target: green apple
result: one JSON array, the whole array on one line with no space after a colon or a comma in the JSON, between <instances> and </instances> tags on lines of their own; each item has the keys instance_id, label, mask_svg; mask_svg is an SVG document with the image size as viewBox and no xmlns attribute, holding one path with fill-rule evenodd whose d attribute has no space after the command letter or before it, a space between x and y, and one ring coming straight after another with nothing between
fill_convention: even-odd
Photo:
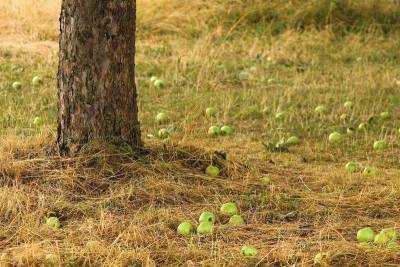
<instances>
[{"instance_id":1,"label":"green apple","mask_svg":"<svg viewBox=\"0 0 400 267\"><path fill-rule=\"evenodd\" d=\"M387 236L390 241L397 241L397 233L396 229L392 228L385 228L387 229L382 229L380 233L381 233Z\"/></svg>"},{"instance_id":2,"label":"green apple","mask_svg":"<svg viewBox=\"0 0 400 267\"><path fill-rule=\"evenodd\" d=\"M245 224L245 222L242 216L238 215L234 215L230 218L229 223L229 224L236 225L241 225Z\"/></svg>"},{"instance_id":3,"label":"green apple","mask_svg":"<svg viewBox=\"0 0 400 267\"><path fill-rule=\"evenodd\" d=\"M22 88L22 84L21 83L16 81L16 82L13 83L12 86L13 89L21 89Z\"/></svg>"},{"instance_id":4,"label":"green apple","mask_svg":"<svg viewBox=\"0 0 400 267\"><path fill-rule=\"evenodd\" d=\"M350 127L348 128L347 129L347 133L348 135L352 135L354 133L354 129Z\"/></svg>"},{"instance_id":5,"label":"green apple","mask_svg":"<svg viewBox=\"0 0 400 267\"><path fill-rule=\"evenodd\" d=\"M330 134L328 139L329 141L329 142L333 143L337 143L341 141L342 140L342 136L341 134L337 132L334 132Z\"/></svg>"},{"instance_id":6,"label":"green apple","mask_svg":"<svg viewBox=\"0 0 400 267\"><path fill-rule=\"evenodd\" d=\"M47 264L54 265L58 265L60 262L60 257L58 255L51 253L52 254L48 254L45 256L45 260Z\"/></svg>"},{"instance_id":7,"label":"green apple","mask_svg":"<svg viewBox=\"0 0 400 267\"><path fill-rule=\"evenodd\" d=\"M379 141L375 141L373 147L376 150L382 150L386 148L387 146L387 144L385 140L377 140Z\"/></svg>"},{"instance_id":8,"label":"green apple","mask_svg":"<svg viewBox=\"0 0 400 267\"><path fill-rule=\"evenodd\" d=\"M227 202L229 203L225 203L221 206L220 210L223 215L228 215L230 216L237 215L238 211L238 209L235 203L231 202Z\"/></svg>"},{"instance_id":9,"label":"green apple","mask_svg":"<svg viewBox=\"0 0 400 267\"><path fill-rule=\"evenodd\" d=\"M209 117L216 117L218 112L217 111L214 107L208 107L206 110L206 115Z\"/></svg>"},{"instance_id":10,"label":"green apple","mask_svg":"<svg viewBox=\"0 0 400 267\"><path fill-rule=\"evenodd\" d=\"M199 220L200 224L202 222L208 222L214 224L216 220L216 219L215 215L211 212L209 211L205 211L200 215Z\"/></svg>"},{"instance_id":11,"label":"green apple","mask_svg":"<svg viewBox=\"0 0 400 267\"><path fill-rule=\"evenodd\" d=\"M387 244L387 248L390 249L400 249L400 244L395 241L391 241Z\"/></svg>"},{"instance_id":12,"label":"green apple","mask_svg":"<svg viewBox=\"0 0 400 267\"><path fill-rule=\"evenodd\" d=\"M255 247L251 246L243 246L241 250L241 254L247 257L257 256L256 255L258 254L258 250Z\"/></svg>"},{"instance_id":13,"label":"green apple","mask_svg":"<svg viewBox=\"0 0 400 267\"><path fill-rule=\"evenodd\" d=\"M158 79L154 81L154 86L158 88L163 88L165 86L165 82L163 80L159 79Z\"/></svg>"},{"instance_id":14,"label":"green apple","mask_svg":"<svg viewBox=\"0 0 400 267\"><path fill-rule=\"evenodd\" d=\"M391 116L391 114L387 111L383 112L381 112L380 115L381 118L385 120L390 118Z\"/></svg>"},{"instance_id":15,"label":"green apple","mask_svg":"<svg viewBox=\"0 0 400 267\"><path fill-rule=\"evenodd\" d=\"M267 175L265 176L264 176L260 178L260 182L265 185L270 183L271 179L272 178L268 175Z\"/></svg>"},{"instance_id":16,"label":"green apple","mask_svg":"<svg viewBox=\"0 0 400 267\"><path fill-rule=\"evenodd\" d=\"M361 123L358 125L358 129L362 131L365 131L367 128L367 124L365 123Z\"/></svg>"},{"instance_id":17,"label":"green apple","mask_svg":"<svg viewBox=\"0 0 400 267\"><path fill-rule=\"evenodd\" d=\"M43 79L39 76L35 76L34 78L33 76L32 83L34 86L38 86L43 84Z\"/></svg>"},{"instance_id":18,"label":"green apple","mask_svg":"<svg viewBox=\"0 0 400 267\"><path fill-rule=\"evenodd\" d=\"M357 172L359 167L357 163L353 162L348 162L345 166L345 168L348 172L353 173Z\"/></svg>"},{"instance_id":19,"label":"green apple","mask_svg":"<svg viewBox=\"0 0 400 267\"><path fill-rule=\"evenodd\" d=\"M282 121L283 120L287 117L286 116L284 112L277 112L275 116L275 119Z\"/></svg>"},{"instance_id":20,"label":"green apple","mask_svg":"<svg viewBox=\"0 0 400 267\"><path fill-rule=\"evenodd\" d=\"M44 124L44 120L40 117L35 117L33 121L33 124L37 126L40 126Z\"/></svg>"},{"instance_id":21,"label":"green apple","mask_svg":"<svg viewBox=\"0 0 400 267\"><path fill-rule=\"evenodd\" d=\"M203 235L212 234L214 226L212 223L205 221L199 224L197 228L197 232L199 235Z\"/></svg>"},{"instance_id":22,"label":"green apple","mask_svg":"<svg viewBox=\"0 0 400 267\"><path fill-rule=\"evenodd\" d=\"M170 133L168 129L164 128L163 128L159 130L157 134L158 138L163 139L167 139L170 135Z\"/></svg>"},{"instance_id":23,"label":"green apple","mask_svg":"<svg viewBox=\"0 0 400 267\"><path fill-rule=\"evenodd\" d=\"M250 73L247 71L241 71L239 74L239 79L242 80L249 80L251 77Z\"/></svg>"},{"instance_id":24,"label":"green apple","mask_svg":"<svg viewBox=\"0 0 400 267\"><path fill-rule=\"evenodd\" d=\"M379 246L383 246L386 245L391 241L388 236L382 233L380 233L376 235L374 239L374 244Z\"/></svg>"},{"instance_id":25,"label":"green apple","mask_svg":"<svg viewBox=\"0 0 400 267\"><path fill-rule=\"evenodd\" d=\"M363 173L364 175L368 176L372 176L377 174L378 172L378 170L374 167L365 167Z\"/></svg>"},{"instance_id":26,"label":"green apple","mask_svg":"<svg viewBox=\"0 0 400 267\"><path fill-rule=\"evenodd\" d=\"M316 255L314 258L314 264L317 265L321 264L323 260L327 255L327 253L321 252L317 254Z\"/></svg>"},{"instance_id":27,"label":"green apple","mask_svg":"<svg viewBox=\"0 0 400 267\"><path fill-rule=\"evenodd\" d=\"M221 135L222 131L221 133L221 128L217 126L213 125L215 126L211 126L208 131L208 135L212 137L216 137L220 135Z\"/></svg>"},{"instance_id":28,"label":"green apple","mask_svg":"<svg viewBox=\"0 0 400 267\"><path fill-rule=\"evenodd\" d=\"M326 106L324 105L319 105L315 108L315 112L321 114L326 112L327 110Z\"/></svg>"},{"instance_id":29,"label":"green apple","mask_svg":"<svg viewBox=\"0 0 400 267\"><path fill-rule=\"evenodd\" d=\"M160 113L158 113L155 118L156 122L159 124L164 124L169 122L170 120L169 116L166 113L162 112Z\"/></svg>"},{"instance_id":30,"label":"green apple","mask_svg":"<svg viewBox=\"0 0 400 267\"><path fill-rule=\"evenodd\" d=\"M298 145L302 142L301 141L297 136L292 136L288 138L286 142L287 145Z\"/></svg>"},{"instance_id":31,"label":"green apple","mask_svg":"<svg viewBox=\"0 0 400 267\"><path fill-rule=\"evenodd\" d=\"M158 81L158 77L154 76L150 77L150 82L154 83L157 79Z\"/></svg>"},{"instance_id":32,"label":"green apple","mask_svg":"<svg viewBox=\"0 0 400 267\"><path fill-rule=\"evenodd\" d=\"M224 136L233 134L233 129L229 126L225 125L221 127L221 134L224 135Z\"/></svg>"},{"instance_id":33,"label":"green apple","mask_svg":"<svg viewBox=\"0 0 400 267\"><path fill-rule=\"evenodd\" d=\"M205 173L205 174L211 177L216 177L220 175L220 169L216 166L210 165L206 168Z\"/></svg>"},{"instance_id":34,"label":"green apple","mask_svg":"<svg viewBox=\"0 0 400 267\"><path fill-rule=\"evenodd\" d=\"M179 235L184 236L190 236L193 231L193 225L189 222L183 222L177 227L177 231Z\"/></svg>"},{"instance_id":35,"label":"green apple","mask_svg":"<svg viewBox=\"0 0 400 267\"><path fill-rule=\"evenodd\" d=\"M56 229L60 228L61 225L59 220L58 218L53 216L54 217L50 217L46 220L46 224L50 227Z\"/></svg>"},{"instance_id":36,"label":"green apple","mask_svg":"<svg viewBox=\"0 0 400 267\"><path fill-rule=\"evenodd\" d=\"M360 242L373 242L375 238L375 234L373 230L369 227L366 227L359 230L358 229L357 236L357 240Z\"/></svg>"},{"instance_id":37,"label":"green apple","mask_svg":"<svg viewBox=\"0 0 400 267\"><path fill-rule=\"evenodd\" d=\"M353 107L353 102L351 101L347 101L344 103L344 107L349 109Z\"/></svg>"}]
</instances>

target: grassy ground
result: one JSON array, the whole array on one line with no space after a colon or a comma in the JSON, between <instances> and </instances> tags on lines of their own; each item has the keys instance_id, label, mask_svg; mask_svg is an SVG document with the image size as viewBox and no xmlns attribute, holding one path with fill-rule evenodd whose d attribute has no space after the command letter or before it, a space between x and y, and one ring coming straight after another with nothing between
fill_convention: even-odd
<instances>
[{"instance_id":1,"label":"grassy ground","mask_svg":"<svg viewBox=\"0 0 400 267\"><path fill-rule=\"evenodd\" d=\"M139 0L138 8L137 82L140 100L140 117L144 140L150 152L143 156L132 155L131 151L93 143L76 158L62 159L55 152L57 46L59 1L2 0L0 7L0 265L34 266L47 265L78 266L312 266L316 254L324 251L323 265L349 266L364 265L400 265L400 250L382 248L362 249L357 246L356 235L358 229L368 225L377 231L383 228L398 227L400 194L399 165L400 90L399 37L400 7L393 1L293 1L283 5L279 1L201 1L185 2L174 0L151 1ZM203 210L213 210L218 217L214 235L202 237L196 235L186 238L177 236L176 227L183 220L195 223ZM167 112L171 117L174 131L170 140L164 143L152 137L160 129L153 119L158 112ZM236 202L247 225L233 227L226 224L228 219L218 212L220 205L228 201ZM284 153L268 150L262 143L276 142L297 135L303 142ZM349 161L378 168L376 176L346 173L343 166ZM235 134L228 137L212 138L207 135L208 128L216 123L234 126ZM220 178L210 178L204 175L204 168L212 162L224 169ZM61 218L62 228L52 231L44 223L50 214ZM259 249L258 257L246 258L239 253L245 243ZM327 138L333 130L343 133L343 142L331 145ZM153 74L168 82L163 89L155 88L148 80ZM387 140L388 149L378 152L373 149L374 140ZM203 113L211 105L219 110L217 118L209 119ZM44 84L38 87L31 86L31 78L37 75L44 77ZM314 110L317 105L326 105L327 113L318 116ZM44 117L45 125L38 127L32 124L36 116ZM52 265L45 257L52 252L60 259ZM283 121L275 120L275 113L282 111L287 115ZM271 182L264 186L259 178L270 174ZM369 123L366 131L356 130L361 122ZM240 76L241 71L247 71L251 77L244 81ZM380 112L390 112L390 119L380 119ZM14 81L22 82L22 89L11 88ZM344 101L354 102L352 109L343 108ZM87 241L98 241L97 246L88 246ZM356 129L351 136L345 132L351 127ZM220 156L226 152L227 160Z\"/></svg>"}]
</instances>

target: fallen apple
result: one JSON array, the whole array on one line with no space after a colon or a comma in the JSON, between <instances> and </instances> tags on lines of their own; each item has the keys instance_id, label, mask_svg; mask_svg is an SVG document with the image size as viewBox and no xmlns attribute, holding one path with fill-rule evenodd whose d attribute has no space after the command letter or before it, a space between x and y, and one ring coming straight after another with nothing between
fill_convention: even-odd
<instances>
[{"instance_id":1,"label":"fallen apple","mask_svg":"<svg viewBox=\"0 0 400 267\"><path fill-rule=\"evenodd\" d=\"M386 229L382 229L380 233L381 233L387 236L390 241L397 241L397 237L398 237L396 229L392 228L384 228Z\"/></svg>"},{"instance_id":2,"label":"fallen apple","mask_svg":"<svg viewBox=\"0 0 400 267\"><path fill-rule=\"evenodd\" d=\"M220 169L216 166L210 165L206 168L205 173L205 174L211 177L215 177L219 176L220 172Z\"/></svg>"},{"instance_id":3,"label":"fallen apple","mask_svg":"<svg viewBox=\"0 0 400 267\"><path fill-rule=\"evenodd\" d=\"M165 82L163 80L159 79L158 79L154 81L154 86L158 88L163 88L165 86Z\"/></svg>"},{"instance_id":4,"label":"fallen apple","mask_svg":"<svg viewBox=\"0 0 400 267\"><path fill-rule=\"evenodd\" d=\"M164 124L169 122L170 120L169 116L166 113L162 112L160 113L158 113L155 118L156 122L159 124Z\"/></svg>"},{"instance_id":5,"label":"fallen apple","mask_svg":"<svg viewBox=\"0 0 400 267\"><path fill-rule=\"evenodd\" d=\"M157 79L158 81L158 77L154 76L150 77L150 82L154 83Z\"/></svg>"},{"instance_id":6,"label":"fallen apple","mask_svg":"<svg viewBox=\"0 0 400 267\"><path fill-rule=\"evenodd\" d=\"M177 227L177 231L179 235L184 236L190 236L193 231L193 225L189 222L183 222Z\"/></svg>"},{"instance_id":7,"label":"fallen apple","mask_svg":"<svg viewBox=\"0 0 400 267\"><path fill-rule=\"evenodd\" d=\"M37 126L40 126L44 124L44 120L40 117L35 117L33 121L33 124Z\"/></svg>"},{"instance_id":8,"label":"fallen apple","mask_svg":"<svg viewBox=\"0 0 400 267\"><path fill-rule=\"evenodd\" d=\"M333 143L337 143L341 141L342 140L342 136L341 134L337 132L334 132L330 134L328 139L329 141L329 142Z\"/></svg>"},{"instance_id":9,"label":"fallen apple","mask_svg":"<svg viewBox=\"0 0 400 267\"><path fill-rule=\"evenodd\" d=\"M385 140L377 140L379 141L375 141L373 147L376 150L384 150L387 146L387 144Z\"/></svg>"},{"instance_id":10,"label":"fallen apple","mask_svg":"<svg viewBox=\"0 0 400 267\"><path fill-rule=\"evenodd\" d=\"M359 167L358 168L358 164L354 162L348 162L345 166L345 168L348 172L353 173L357 172Z\"/></svg>"},{"instance_id":11,"label":"fallen apple","mask_svg":"<svg viewBox=\"0 0 400 267\"><path fill-rule=\"evenodd\" d=\"M327 256L327 253L321 252L317 254L316 255L314 258L314 264L318 265L322 263L323 259Z\"/></svg>"},{"instance_id":12,"label":"fallen apple","mask_svg":"<svg viewBox=\"0 0 400 267\"><path fill-rule=\"evenodd\" d=\"M268 175L267 175L265 176L264 176L260 178L260 182L265 185L270 183L271 179L272 178Z\"/></svg>"},{"instance_id":13,"label":"fallen apple","mask_svg":"<svg viewBox=\"0 0 400 267\"><path fill-rule=\"evenodd\" d=\"M388 236L382 233L380 233L376 235L374 239L374 244L379 246L383 246L388 244L391 240L388 237Z\"/></svg>"},{"instance_id":14,"label":"fallen apple","mask_svg":"<svg viewBox=\"0 0 400 267\"><path fill-rule=\"evenodd\" d=\"M324 105L319 105L315 108L315 112L321 114L326 112L327 110L326 106Z\"/></svg>"},{"instance_id":15,"label":"fallen apple","mask_svg":"<svg viewBox=\"0 0 400 267\"><path fill-rule=\"evenodd\" d=\"M217 137L217 136L221 135L221 128L217 126L211 126L208 131L208 135L212 137Z\"/></svg>"},{"instance_id":16,"label":"fallen apple","mask_svg":"<svg viewBox=\"0 0 400 267\"><path fill-rule=\"evenodd\" d=\"M19 82L15 82L12 84L12 88L15 89L21 89L22 88L22 84Z\"/></svg>"},{"instance_id":17,"label":"fallen apple","mask_svg":"<svg viewBox=\"0 0 400 267\"><path fill-rule=\"evenodd\" d=\"M157 134L158 138L161 139L167 139L170 135L170 133L168 129L164 128L163 128L159 130Z\"/></svg>"},{"instance_id":18,"label":"fallen apple","mask_svg":"<svg viewBox=\"0 0 400 267\"><path fill-rule=\"evenodd\" d=\"M234 202L227 202L229 203L225 203L221 206L220 210L223 215L227 215L232 216L237 214L238 213L238 209Z\"/></svg>"},{"instance_id":19,"label":"fallen apple","mask_svg":"<svg viewBox=\"0 0 400 267\"><path fill-rule=\"evenodd\" d=\"M369 227L366 227L359 230L358 229L357 236L357 240L360 242L373 242L375 238L375 234L373 230Z\"/></svg>"},{"instance_id":20,"label":"fallen apple","mask_svg":"<svg viewBox=\"0 0 400 267\"><path fill-rule=\"evenodd\" d=\"M38 86L42 84L43 84L43 79L39 76L35 76L34 78L33 76L32 83L34 86Z\"/></svg>"},{"instance_id":21,"label":"fallen apple","mask_svg":"<svg viewBox=\"0 0 400 267\"><path fill-rule=\"evenodd\" d=\"M347 129L347 134L349 135L353 135L354 131L354 129L350 127L348 128Z\"/></svg>"},{"instance_id":22,"label":"fallen apple","mask_svg":"<svg viewBox=\"0 0 400 267\"><path fill-rule=\"evenodd\" d=\"M199 218L199 222L208 222L214 224L216 220L216 218L214 214L212 212L208 211L204 211L200 216Z\"/></svg>"},{"instance_id":23,"label":"fallen apple","mask_svg":"<svg viewBox=\"0 0 400 267\"><path fill-rule=\"evenodd\" d=\"M208 107L206 110L206 115L209 117L216 117L217 113L218 113L216 109L213 107Z\"/></svg>"},{"instance_id":24,"label":"fallen apple","mask_svg":"<svg viewBox=\"0 0 400 267\"><path fill-rule=\"evenodd\" d=\"M204 221L199 224L197 228L197 233L200 235L212 234L214 225L212 223Z\"/></svg>"},{"instance_id":25,"label":"fallen apple","mask_svg":"<svg viewBox=\"0 0 400 267\"><path fill-rule=\"evenodd\" d=\"M241 250L241 254L247 257L257 256L256 255L258 254L258 250L255 247L251 246L243 246Z\"/></svg>"},{"instance_id":26,"label":"fallen apple","mask_svg":"<svg viewBox=\"0 0 400 267\"><path fill-rule=\"evenodd\" d=\"M221 134L225 136L233 134L233 129L229 126L225 125L221 127Z\"/></svg>"},{"instance_id":27,"label":"fallen apple","mask_svg":"<svg viewBox=\"0 0 400 267\"><path fill-rule=\"evenodd\" d=\"M288 138L286 142L287 145L298 145L302 142L301 141L297 136L292 136Z\"/></svg>"},{"instance_id":28,"label":"fallen apple","mask_svg":"<svg viewBox=\"0 0 400 267\"><path fill-rule=\"evenodd\" d=\"M344 107L349 109L353 107L353 102L351 101L347 101L344 103Z\"/></svg>"},{"instance_id":29,"label":"fallen apple","mask_svg":"<svg viewBox=\"0 0 400 267\"><path fill-rule=\"evenodd\" d=\"M372 176L377 174L378 172L378 170L374 167L365 167L363 173L364 175L368 176Z\"/></svg>"},{"instance_id":30,"label":"fallen apple","mask_svg":"<svg viewBox=\"0 0 400 267\"><path fill-rule=\"evenodd\" d=\"M46 221L47 226L48 226L52 228L56 229L60 228L61 225L59 219L56 217L49 217Z\"/></svg>"},{"instance_id":31,"label":"fallen apple","mask_svg":"<svg viewBox=\"0 0 400 267\"><path fill-rule=\"evenodd\" d=\"M367 128L367 124L365 123L361 123L358 125L358 129L362 131L365 131Z\"/></svg>"},{"instance_id":32,"label":"fallen apple","mask_svg":"<svg viewBox=\"0 0 400 267\"><path fill-rule=\"evenodd\" d=\"M229 223L229 224L236 225L241 225L245 224L245 222L242 216L238 215L234 215L230 218Z\"/></svg>"},{"instance_id":33,"label":"fallen apple","mask_svg":"<svg viewBox=\"0 0 400 267\"><path fill-rule=\"evenodd\" d=\"M381 119L384 119L385 120L390 118L391 116L391 114L387 111L383 112L381 112L380 115Z\"/></svg>"},{"instance_id":34,"label":"fallen apple","mask_svg":"<svg viewBox=\"0 0 400 267\"><path fill-rule=\"evenodd\" d=\"M284 120L286 116L284 112L277 112L275 116L275 120L276 119L281 121Z\"/></svg>"}]
</instances>

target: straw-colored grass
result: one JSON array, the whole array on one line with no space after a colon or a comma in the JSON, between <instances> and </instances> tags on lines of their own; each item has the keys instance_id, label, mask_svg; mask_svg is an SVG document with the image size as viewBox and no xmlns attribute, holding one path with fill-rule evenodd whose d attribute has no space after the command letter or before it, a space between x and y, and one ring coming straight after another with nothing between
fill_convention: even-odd
<instances>
[{"instance_id":1,"label":"straw-colored grass","mask_svg":"<svg viewBox=\"0 0 400 267\"><path fill-rule=\"evenodd\" d=\"M89 144L75 158L60 158L55 151L57 43L60 0L1 0L0 5L0 266L308 266L313 265L315 255L320 252L327 253L321 265L346 266L400 266L400 250L375 247L368 249L358 247L356 232L367 225L378 231L392 226L398 229L400 191L399 168L400 116L399 19L400 9L398 1L359 0L355 1L308 1L238 0L226 1L138 0L137 78L141 126L146 147L141 153L100 143ZM218 215L214 233L208 236L179 237L175 228L181 221L190 221L196 226L200 212L210 210ZM247 225L233 227L227 224L229 218L219 214L220 204L235 201ZM262 144L274 143L293 135L302 139L301 145L290 147L288 152L280 153ZM207 135L208 126L226 124L234 126L235 132L232 136L212 138ZM170 141L163 142L153 137L161 126L173 128ZM245 244L255 246L260 252L255 258L244 258L239 251ZM163 110L173 118L169 125L159 126L154 121L155 115ZM211 178L203 173L211 162L224 170L219 178ZM48 216L59 216L62 227L56 231L44 224ZM360 172L348 174L343 167L349 160L361 163ZM334 131L343 132L344 140L338 144L329 144L327 136ZM155 88L148 80L153 75L166 79L167 85L162 89ZM373 151L372 144L377 139L386 139L389 147L383 151ZM380 172L374 176L364 176L361 171L364 166L376 166ZM207 118L203 110L214 105L219 111L217 118ZM34 75L45 77L43 86L33 87L30 82ZM44 118L45 125L38 127L31 123L36 115ZM317 115L313 109L322 104L329 108L325 114ZM277 111L285 111L286 119L278 122L274 117ZM360 122L369 122L367 131L356 130ZM15 90L11 86L14 81L22 81L23 89ZM353 101L354 107L348 110L342 106L347 99ZM270 174L271 182L265 186L259 179ZM388 110L392 118L385 120L378 114ZM250 80L239 79L242 71L250 73ZM53 253L56 259L53 264L45 257ZM345 134L349 127L356 128L353 135Z\"/></svg>"}]
</instances>

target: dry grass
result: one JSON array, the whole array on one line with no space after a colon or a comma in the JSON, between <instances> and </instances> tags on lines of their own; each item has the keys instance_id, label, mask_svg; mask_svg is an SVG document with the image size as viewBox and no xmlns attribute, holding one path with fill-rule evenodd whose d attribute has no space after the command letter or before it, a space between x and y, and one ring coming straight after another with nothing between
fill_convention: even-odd
<instances>
[{"instance_id":1,"label":"dry grass","mask_svg":"<svg viewBox=\"0 0 400 267\"><path fill-rule=\"evenodd\" d=\"M0 266L311 266L318 251L328 253L322 265L345 266L400 266L400 251L377 248L366 250L358 247L354 237L358 229L368 225L377 230L389 227L398 227L400 191L399 170L399 86L395 80L400 79L398 28L400 10L396 1L331 1L266 1L256 0L214 1L138 0L138 32L137 77L140 99L140 114L146 150L137 155L128 149L93 143L74 158L59 158L54 150L56 105L55 94L59 1L1 0L0 9ZM186 219L195 223L202 210L213 210L219 218L212 236L183 238L176 235L176 226ZM171 114L174 133L170 141L164 143L149 136L159 130L153 119L159 110ZM218 212L220 204L234 200L248 224L234 228L226 224L228 219ZM303 141L300 146L290 148L288 153L267 152L261 142L274 142L297 134ZM327 135L333 131L342 131L370 120L368 132L357 131L338 145L327 143ZM342 166L350 160L380 168L379 175L367 177L360 173L347 174ZM210 124L234 125L235 133L232 137L210 138L205 134ZM224 170L220 178L210 178L204 175L204 168L212 162ZM259 256L252 258L241 257L240 249L245 243L259 248ZM147 79L152 75L163 77L169 84L162 90L152 87ZM44 223L50 214L61 218L62 228L52 231ZM378 153L371 148L373 141L384 138L390 143L387 150ZM211 121L203 115L205 108L212 105L218 107L220 114ZM29 86L33 75L43 75L46 84L37 88ZM328 106L328 113L318 117L313 110L320 103ZM252 78L246 82L239 79L239 71L251 69ZM284 122L275 121L274 115L277 110L284 110L288 116ZM39 115L45 119L44 127L33 127L32 119ZM267 173L273 178L270 184L262 185L258 179ZM390 120L379 119L379 113L388 110L393 115ZM350 111L342 107L345 100L352 100L356 106ZM45 260L49 253L55 254L59 260L53 264ZM20 91L10 88L17 79L24 84ZM87 246L88 241L98 241L97 245ZM340 114L348 114L346 119L340 119Z\"/></svg>"}]
</instances>

